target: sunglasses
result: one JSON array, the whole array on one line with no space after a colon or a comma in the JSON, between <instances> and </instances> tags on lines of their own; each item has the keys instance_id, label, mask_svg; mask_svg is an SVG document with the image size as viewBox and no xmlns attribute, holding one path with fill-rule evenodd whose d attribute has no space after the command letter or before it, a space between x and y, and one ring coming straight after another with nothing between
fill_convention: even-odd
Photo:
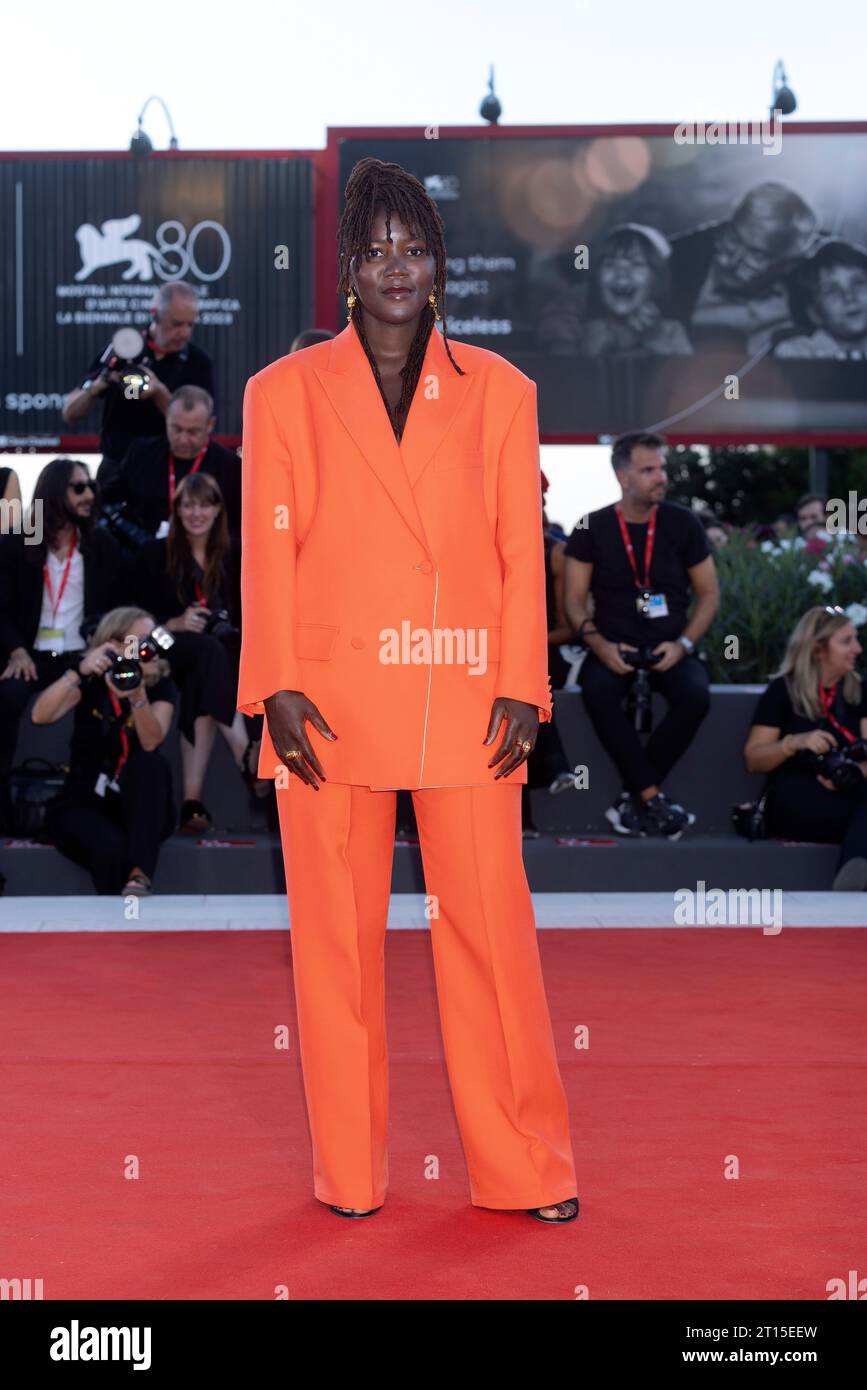
<instances>
[{"instance_id":1,"label":"sunglasses","mask_svg":"<svg viewBox=\"0 0 867 1390\"><path fill-rule=\"evenodd\" d=\"M87 490L93 493L96 491L95 484L90 481L77 481L68 485L76 496L80 496Z\"/></svg>"},{"instance_id":2,"label":"sunglasses","mask_svg":"<svg viewBox=\"0 0 867 1390\"><path fill-rule=\"evenodd\" d=\"M845 610L840 606L831 606L827 605L823 607L825 612L832 615L845 615Z\"/></svg>"}]
</instances>

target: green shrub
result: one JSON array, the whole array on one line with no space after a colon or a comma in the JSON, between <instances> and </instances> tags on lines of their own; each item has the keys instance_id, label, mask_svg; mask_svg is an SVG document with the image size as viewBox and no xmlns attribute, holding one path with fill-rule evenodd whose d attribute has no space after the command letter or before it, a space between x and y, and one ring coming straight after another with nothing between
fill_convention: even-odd
<instances>
[{"instance_id":1,"label":"green shrub","mask_svg":"<svg viewBox=\"0 0 867 1390\"><path fill-rule=\"evenodd\" d=\"M848 611L860 628L867 619L867 567L854 542L836 541L822 553L793 548L764 551L749 540L749 531L732 531L727 544L713 551L721 589L720 609L700 645L707 658L712 682L721 684L738 683L764 684L781 662L790 633L804 612L817 604L839 605ZM829 576L830 588L809 578L813 573ZM736 655L726 655L734 646Z\"/></svg>"}]
</instances>

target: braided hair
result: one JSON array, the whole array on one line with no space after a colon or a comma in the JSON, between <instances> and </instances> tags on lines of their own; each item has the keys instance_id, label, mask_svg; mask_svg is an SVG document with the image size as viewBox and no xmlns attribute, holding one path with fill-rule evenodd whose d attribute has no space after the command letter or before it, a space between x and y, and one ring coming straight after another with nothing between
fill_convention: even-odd
<instances>
[{"instance_id":1,"label":"braided hair","mask_svg":"<svg viewBox=\"0 0 867 1390\"><path fill-rule=\"evenodd\" d=\"M338 228L339 295L347 296L351 287L350 269L353 258L364 256L370 244L373 222L377 208L382 207L386 218L386 236L391 236L390 216L395 213L411 232L421 235L435 258L434 290L440 305L446 351L457 373L465 375L452 356L447 334L445 303L445 285L446 275L444 225L435 204L419 180L396 163L388 163L367 156L354 165L346 184L345 203ZM402 421L411 404L421 371L429 338L435 322L434 308L427 302L421 312L417 330L401 372L402 388L393 423L402 431ZM385 397L382 381L359 314L352 320L384 401Z\"/></svg>"}]
</instances>

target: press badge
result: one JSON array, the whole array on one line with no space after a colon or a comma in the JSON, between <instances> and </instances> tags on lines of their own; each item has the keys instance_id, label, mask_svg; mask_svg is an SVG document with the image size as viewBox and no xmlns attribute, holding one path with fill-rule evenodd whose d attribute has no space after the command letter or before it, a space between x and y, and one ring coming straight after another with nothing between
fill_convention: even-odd
<instances>
[{"instance_id":1,"label":"press badge","mask_svg":"<svg viewBox=\"0 0 867 1390\"><path fill-rule=\"evenodd\" d=\"M109 780L108 776L105 772L101 772L98 776L95 785L95 793L104 798L106 788L119 792L120 788L116 778Z\"/></svg>"},{"instance_id":2,"label":"press badge","mask_svg":"<svg viewBox=\"0 0 867 1390\"><path fill-rule=\"evenodd\" d=\"M661 593L644 592L637 597L636 604L639 613L643 616L650 618L658 618L668 616L669 612L665 595Z\"/></svg>"},{"instance_id":3,"label":"press badge","mask_svg":"<svg viewBox=\"0 0 867 1390\"><path fill-rule=\"evenodd\" d=\"M64 650L64 630L60 629L45 627L39 627L37 634L37 641L44 640L50 642L50 649L55 652L62 653Z\"/></svg>"}]
</instances>

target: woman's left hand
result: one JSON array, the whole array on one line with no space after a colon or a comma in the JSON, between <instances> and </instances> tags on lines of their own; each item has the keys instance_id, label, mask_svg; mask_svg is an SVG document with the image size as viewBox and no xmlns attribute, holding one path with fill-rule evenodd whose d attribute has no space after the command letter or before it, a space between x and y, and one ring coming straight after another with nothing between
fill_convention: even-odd
<instances>
[{"instance_id":1,"label":"woman's left hand","mask_svg":"<svg viewBox=\"0 0 867 1390\"><path fill-rule=\"evenodd\" d=\"M493 703L487 734L483 742L487 744L493 740L502 721L506 721L502 742L488 763L489 768L505 758L506 760L495 775L495 780L507 776L526 759L535 745L539 724L538 706L509 698L496 698ZM525 751L520 745L528 741L531 747Z\"/></svg>"}]
</instances>

